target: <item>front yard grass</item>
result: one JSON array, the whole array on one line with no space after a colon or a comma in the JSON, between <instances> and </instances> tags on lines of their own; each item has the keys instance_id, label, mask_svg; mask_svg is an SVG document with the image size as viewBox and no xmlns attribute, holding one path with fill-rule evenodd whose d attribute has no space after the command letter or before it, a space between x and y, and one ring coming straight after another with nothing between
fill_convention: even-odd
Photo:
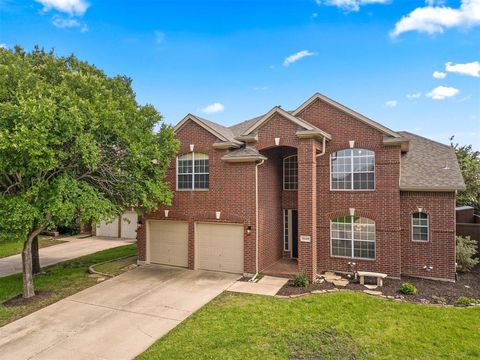
<instances>
[{"instance_id":1,"label":"front yard grass","mask_svg":"<svg viewBox=\"0 0 480 360\"><path fill-rule=\"evenodd\" d=\"M88 276L88 267L94 264L103 262L108 260L132 256L136 255L136 244L132 244L102 251L89 255L44 268L46 275L38 275L34 277L34 281L36 293L41 295L32 300L20 305L6 305L4 302L13 298L22 293L22 273L0 278L0 326L4 325L48 305L82 290L97 283L97 279Z\"/></svg>"},{"instance_id":2,"label":"front yard grass","mask_svg":"<svg viewBox=\"0 0 480 360\"><path fill-rule=\"evenodd\" d=\"M23 242L16 240L0 240L0 258L6 257L14 255L21 253L23 246ZM48 236L39 236L39 248L42 248L60 244L66 241L56 240Z\"/></svg>"},{"instance_id":3,"label":"front yard grass","mask_svg":"<svg viewBox=\"0 0 480 360\"><path fill-rule=\"evenodd\" d=\"M314 295L293 299L285 299L225 292L154 344L151 348L137 358L141 360L154 359L399 359L480 359L480 308L445 308L386 300L359 293L342 292Z\"/></svg>"}]
</instances>

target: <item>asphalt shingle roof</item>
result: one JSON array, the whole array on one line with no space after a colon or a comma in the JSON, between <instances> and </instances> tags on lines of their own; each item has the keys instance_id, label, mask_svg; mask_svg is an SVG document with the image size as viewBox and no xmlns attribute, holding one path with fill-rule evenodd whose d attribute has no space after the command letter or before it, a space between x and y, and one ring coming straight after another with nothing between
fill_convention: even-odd
<instances>
[{"instance_id":1,"label":"asphalt shingle roof","mask_svg":"<svg viewBox=\"0 0 480 360\"><path fill-rule=\"evenodd\" d=\"M400 188L406 190L424 189L439 190L464 190L465 186L461 171L458 164L455 152L450 146L442 144L408 132L403 131L397 132L410 141L410 150L401 156L401 165Z\"/></svg>"}]
</instances>

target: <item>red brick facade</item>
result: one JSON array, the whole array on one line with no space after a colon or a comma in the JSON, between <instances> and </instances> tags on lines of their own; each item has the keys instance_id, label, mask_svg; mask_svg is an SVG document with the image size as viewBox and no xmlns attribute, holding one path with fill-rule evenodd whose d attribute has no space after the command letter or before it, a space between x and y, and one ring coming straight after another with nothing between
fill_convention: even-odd
<instances>
[{"instance_id":1,"label":"red brick facade","mask_svg":"<svg viewBox=\"0 0 480 360\"><path fill-rule=\"evenodd\" d=\"M454 280L455 272L455 192L402 192L399 187L401 152L400 145L384 145L385 134L378 129L320 100L316 100L295 116L332 135L322 156L322 141L311 139L302 139L297 136L298 125L277 113L257 129L257 141L249 144L269 159L258 167L259 223L256 225L255 168L258 162L226 163L221 159L229 150L215 150L212 145L218 138L192 121L184 124L176 134L181 143L179 154L190 152L190 144L194 144L194 151L209 154L210 183L208 191L176 191L176 164L175 159L167 175L175 195L173 205L169 207L162 206L157 212L146 215L144 221L155 218L165 219L163 209L170 209L169 219L189 221L189 268L194 268L194 221L218 221L243 224L245 228L244 257L245 273L254 274L256 270L255 238L257 230L259 237L259 272L283 257L283 209L298 209L299 234L298 249L298 268L311 276L326 270L349 271L348 263L355 261L359 270L382 272L397 278L400 274ZM356 215L375 220L376 248L375 260L363 260L331 256L330 221L336 217L349 215L352 208ZM330 153L348 148L353 140L355 147L375 151L375 191L330 191ZM430 216L430 240L426 243L412 242L411 237L411 215L420 207ZM283 191L283 158L297 153L298 163L298 191ZM138 231L139 259L146 260L145 225ZM215 211L222 211L221 220L215 220ZM300 235L310 237L310 242L300 240ZM275 138L280 138L279 146L275 144ZM429 272L423 267L432 266Z\"/></svg>"}]
</instances>

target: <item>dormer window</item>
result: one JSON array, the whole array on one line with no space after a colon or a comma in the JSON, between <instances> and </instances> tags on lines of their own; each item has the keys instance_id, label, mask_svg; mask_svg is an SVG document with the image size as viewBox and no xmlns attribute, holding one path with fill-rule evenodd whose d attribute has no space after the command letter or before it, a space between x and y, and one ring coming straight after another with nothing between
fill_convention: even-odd
<instances>
[{"instance_id":1,"label":"dormer window","mask_svg":"<svg viewBox=\"0 0 480 360\"><path fill-rule=\"evenodd\" d=\"M205 154L192 152L177 157L177 190L208 190L209 186L209 157Z\"/></svg>"}]
</instances>

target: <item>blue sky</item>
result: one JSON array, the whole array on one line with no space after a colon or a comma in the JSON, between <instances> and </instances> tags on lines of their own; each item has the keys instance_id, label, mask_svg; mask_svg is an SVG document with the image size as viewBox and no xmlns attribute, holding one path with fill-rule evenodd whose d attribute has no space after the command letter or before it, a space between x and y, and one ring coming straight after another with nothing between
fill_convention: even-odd
<instances>
[{"instance_id":1,"label":"blue sky","mask_svg":"<svg viewBox=\"0 0 480 360\"><path fill-rule=\"evenodd\" d=\"M166 122L174 124L189 112L194 113L226 125L230 125L266 112L276 105L292 110L317 91L395 130L407 130L446 143L450 135L456 135L457 141L480 149L480 0L444 1L385 0L205 1L22 0L0 0L0 46L10 47L16 44L30 50L36 43L48 49L54 48L59 55L74 53L79 57L105 70L109 75L124 74L133 78L133 86L141 103L151 103L162 113Z\"/></svg>"}]
</instances>

